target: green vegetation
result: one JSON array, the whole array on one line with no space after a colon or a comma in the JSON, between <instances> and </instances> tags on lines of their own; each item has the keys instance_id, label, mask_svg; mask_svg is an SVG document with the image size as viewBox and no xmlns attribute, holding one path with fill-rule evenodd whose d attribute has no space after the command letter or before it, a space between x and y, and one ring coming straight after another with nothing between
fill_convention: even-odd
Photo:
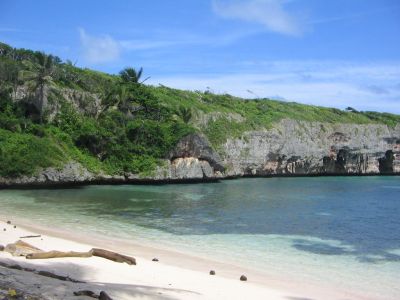
<instances>
[{"instance_id":1,"label":"green vegetation","mask_svg":"<svg viewBox=\"0 0 400 300\"><path fill-rule=\"evenodd\" d=\"M77 161L93 172L103 172L107 174L121 174L127 172L150 174L182 137L197 130L206 134L216 149L230 137L240 137L246 131L254 129L272 128L273 124L284 118L335 123L379 123L394 126L400 122L400 116L384 113L349 111L276 101L267 99L247 100L227 95L216 95L209 92L198 92L184 91L161 86L157 87L144 85L142 79L143 69L126 68L117 75L111 75L86 69L77 68L69 61L63 62L60 58L24 49L15 49L0 42L0 176L16 176L33 174L40 169L52 166L59 169L68 161Z\"/></svg>"},{"instance_id":2,"label":"green vegetation","mask_svg":"<svg viewBox=\"0 0 400 300\"><path fill-rule=\"evenodd\" d=\"M93 172L103 171L108 174L118 174L126 172L141 173L150 173L182 137L194 131L187 121L180 118L178 112L165 106L150 92L151 88L147 87L139 82L143 70L136 71L130 68L123 70L120 76L113 76L76 68L69 63L62 63L60 59L38 52L14 49L5 45L0 45L0 76L1 80L0 95L0 176L15 176L34 173L39 169L51 166L60 167L67 161L76 160ZM96 93L89 99L94 103L97 96L101 100L95 112L81 111L75 107L83 104L71 103L64 94L70 94L71 88L74 97L83 101L82 92ZM15 102L16 95L22 90L24 95Z\"/></svg>"}]
</instances>

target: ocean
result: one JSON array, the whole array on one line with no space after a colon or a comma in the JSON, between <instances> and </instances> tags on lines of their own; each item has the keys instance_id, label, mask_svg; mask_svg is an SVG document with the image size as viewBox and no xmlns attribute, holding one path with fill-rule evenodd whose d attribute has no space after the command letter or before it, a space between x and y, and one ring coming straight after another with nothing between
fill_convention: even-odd
<instances>
[{"instance_id":1,"label":"ocean","mask_svg":"<svg viewBox=\"0 0 400 300\"><path fill-rule=\"evenodd\" d=\"M241 266L278 278L299 282L309 282L319 285L328 285L343 290L362 290L366 296L388 299L400 299L400 177L369 177L254 178L222 181L218 183L161 185L135 185L91 186L63 189L0 190L0 215L26 219L36 224L104 236L117 237L143 244L152 245Z\"/></svg>"}]
</instances>

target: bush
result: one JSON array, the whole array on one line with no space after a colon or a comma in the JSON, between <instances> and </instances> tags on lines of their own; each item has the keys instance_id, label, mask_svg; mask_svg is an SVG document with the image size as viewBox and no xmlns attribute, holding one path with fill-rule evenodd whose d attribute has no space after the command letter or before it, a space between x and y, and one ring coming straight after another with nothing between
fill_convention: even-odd
<instances>
[{"instance_id":1,"label":"bush","mask_svg":"<svg viewBox=\"0 0 400 300\"><path fill-rule=\"evenodd\" d=\"M28 134L12 133L8 131L0 129L0 175L3 176L15 177L21 175L31 175L41 168L46 168L51 166L56 167L60 167L62 162L66 161L64 154L54 141L48 138L40 138Z\"/></svg>"}]
</instances>

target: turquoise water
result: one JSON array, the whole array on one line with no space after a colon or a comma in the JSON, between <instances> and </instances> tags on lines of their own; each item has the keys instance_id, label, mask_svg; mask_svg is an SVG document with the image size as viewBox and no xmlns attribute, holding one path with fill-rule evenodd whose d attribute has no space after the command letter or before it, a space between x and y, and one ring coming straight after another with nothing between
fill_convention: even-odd
<instances>
[{"instance_id":1,"label":"turquoise water","mask_svg":"<svg viewBox=\"0 0 400 300\"><path fill-rule=\"evenodd\" d=\"M398 299L400 288L400 177L323 177L319 178L279 178L245 179L204 184L149 186L92 186L74 189L36 190L0 190L1 214L27 218L36 223L76 230L85 230L102 235L112 235L138 242L161 245L167 248L176 249L206 257L212 257L282 278L333 286L343 290L360 289L373 298Z\"/></svg>"}]
</instances>

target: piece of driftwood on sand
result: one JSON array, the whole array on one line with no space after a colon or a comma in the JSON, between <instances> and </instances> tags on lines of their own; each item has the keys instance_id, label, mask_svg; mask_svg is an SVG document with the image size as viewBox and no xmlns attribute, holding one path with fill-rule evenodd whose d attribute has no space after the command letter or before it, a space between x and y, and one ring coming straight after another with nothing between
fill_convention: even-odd
<instances>
[{"instance_id":1,"label":"piece of driftwood on sand","mask_svg":"<svg viewBox=\"0 0 400 300\"><path fill-rule=\"evenodd\" d=\"M20 238L38 238L42 236L40 235L29 235L25 236L21 236Z\"/></svg>"},{"instance_id":2,"label":"piece of driftwood on sand","mask_svg":"<svg viewBox=\"0 0 400 300\"><path fill-rule=\"evenodd\" d=\"M47 259L51 258L72 257L90 257L95 256L100 257L117 262L122 263L126 263L130 265L136 265L136 260L135 258L124 255L114 252L102 249L94 248L87 252L77 252L71 251L67 252L59 251L53 251L33 253L26 255L26 259Z\"/></svg>"},{"instance_id":3,"label":"piece of driftwood on sand","mask_svg":"<svg viewBox=\"0 0 400 300\"><path fill-rule=\"evenodd\" d=\"M73 257L81 257L85 258L95 256L104 258L115 262L122 263L126 263L130 265L136 265L136 260L135 258L118 253L103 249L93 248L87 252L63 251L54 251L56 250L46 252L30 244L20 240L16 242L5 246L4 251L11 253L14 256L24 256L28 259L48 259L52 258Z\"/></svg>"},{"instance_id":4,"label":"piece of driftwood on sand","mask_svg":"<svg viewBox=\"0 0 400 300\"><path fill-rule=\"evenodd\" d=\"M42 250L32 245L21 240L19 240L14 243L8 244L5 246L4 251L9 253L13 255L14 256L25 256L32 253L37 253L42 252Z\"/></svg>"}]
</instances>

